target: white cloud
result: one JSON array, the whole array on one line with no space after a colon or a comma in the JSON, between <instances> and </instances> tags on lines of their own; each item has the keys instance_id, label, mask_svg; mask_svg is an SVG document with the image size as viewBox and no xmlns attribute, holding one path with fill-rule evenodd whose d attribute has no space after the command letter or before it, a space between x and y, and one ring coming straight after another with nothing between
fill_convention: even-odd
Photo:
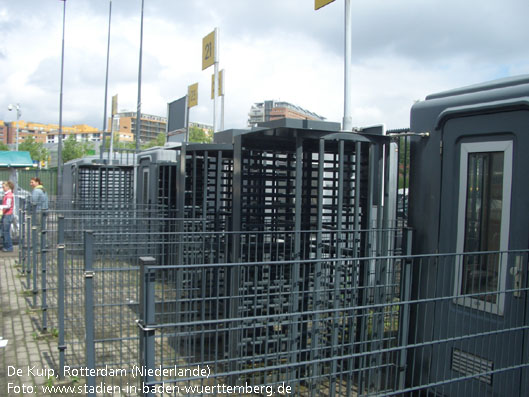
<instances>
[{"instance_id":1,"label":"white cloud","mask_svg":"<svg viewBox=\"0 0 529 397\"><path fill-rule=\"evenodd\" d=\"M142 112L165 115L167 103L186 94L188 85L199 81L199 106L190 110L191 120L212 123L212 102L209 97L212 69L201 71L201 39L217 25L220 30L220 67L226 70L225 128L245 127L249 108L253 102L269 99L286 100L335 121L341 121L343 114L343 3L335 2L315 12L312 2L304 0L233 0L228 3L211 0L176 2L169 0L146 1L145 6L144 46L142 70ZM529 2L520 0L492 1L433 0L427 4L418 0L386 1L375 0L368 2L353 2L353 124L359 126L384 123L390 128L405 127L409 122L409 110L414 101L431 93L501 77L528 72L529 63L520 48L524 48L528 30L524 17L529 13ZM0 31L5 39L0 45L0 119L12 120L14 115L6 110L7 103L20 102L24 120L57 123L58 117L63 2L20 0L0 5ZM67 1L64 94L64 124L85 123L100 127L102 123L108 23L108 2ZM119 109L136 110L139 48L140 0L113 0L110 68L109 73L109 96L119 94Z\"/></svg>"}]
</instances>

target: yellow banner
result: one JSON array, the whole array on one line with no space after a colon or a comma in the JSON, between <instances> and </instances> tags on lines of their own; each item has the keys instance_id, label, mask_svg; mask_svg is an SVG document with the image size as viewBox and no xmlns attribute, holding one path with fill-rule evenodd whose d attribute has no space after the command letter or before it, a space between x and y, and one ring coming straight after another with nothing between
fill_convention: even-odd
<instances>
[{"instance_id":1,"label":"yellow banner","mask_svg":"<svg viewBox=\"0 0 529 397\"><path fill-rule=\"evenodd\" d=\"M198 105L198 83L196 83L189 86L188 87L188 108L190 108Z\"/></svg>"},{"instance_id":2,"label":"yellow banner","mask_svg":"<svg viewBox=\"0 0 529 397\"><path fill-rule=\"evenodd\" d=\"M223 74L224 70L220 70L219 73L219 80L218 85L219 83L218 90L218 96L220 96L224 95L223 84ZM213 94L214 96L214 80L215 76L216 75L212 74L211 94L211 99L214 99Z\"/></svg>"},{"instance_id":3,"label":"yellow banner","mask_svg":"<svg viewBox=\"0 0 529 397\"><path fill-rule=\"evenodd\" d=\"M317 9L321 8L334 1L335 0L315 0L315 10L319 10Z\"/></svg>"},{"instance_id":4,"label":"yellow banner","mask_svg":"<svg viewBox=\"0 0 529 397\"><path fill-rule=\"evenodd\" d=\"M209 34L203 38L203 42L202 47L203 45L202 60L202 70L204 70L215 63L215 30Z\"/></svg>"},{"instance_id":5,"label":"yellow banner","mask_svg":"<svg viewBox=\"0 0 529 397\"><path fill-rule=\"evenodd\" d=\"M112 116L115 116L118 112L118 94L116 94L116 95L112 97Z\"/></svg>"}]
</instances>

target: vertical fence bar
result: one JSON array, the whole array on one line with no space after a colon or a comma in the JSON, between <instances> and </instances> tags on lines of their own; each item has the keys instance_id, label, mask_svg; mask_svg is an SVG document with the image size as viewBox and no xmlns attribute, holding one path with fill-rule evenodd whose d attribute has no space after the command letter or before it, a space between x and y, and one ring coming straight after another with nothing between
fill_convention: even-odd
<instances>
[{"instance_id":1,"label":"vertical fence bar","mask_svg":"<svg viewBox=\"0 0 529 397\"><path fill-rule=\"evenodd\" d=\"M377 158L374 146L370 145L367 153L368 161L368 172L366 205L367 207L364 225L368 231L364 240L362 249L361 256L366 257L370 257L372 253L372 249L374 242L373 234L372 230L373 226L373 207L377 168L375 162ZM359 332L360 330L360 344L359 348L360 356L360 368L362 368L358 381L358 389L361 394L369 387L369 379L371 371L369 369L369 357L365 354L368 350L369 337L368 332L368 322L369 310L363 308L360 312ZM367 306L370 300L371 280L371 266L373 261L367 260L363 260L359 262L360 267L359 282L363 283L359 288L359 306Z\"/></svg>"},{"instance_id":2,"label":"vertical fence bar","mask_svg":"<svg viewBox=\"0 0 529 397\"><path fill-rule=\"evenodd\" d=\"M230 297L228 301L228 313L230 320L239 317L240 297L240 274L242 266L239 263L241 259L241 220L242 204L241 200L242 186L242 172L243 168L242 159L242 143L241 136L234 136L233 163L233 186L232 191L233 203L232 220L231 249L229 261L237 266L227 266L229 285ZM242 333L240 329L240 322L230 321L228 328L228 356L229 358L230 384L235 384L237 380L235 372L237 367L238 347Z\"/></svg>"},{"instance_id":3,"label":"vertical fence bar","mask_svg":"<svg viewBox=\"0 0 529 397\"><path fill-rule=\"evenodd\" d=\"M57 257L58 273L58 287L57 285L58 293L58 339L59 361L59 374L62 379L64 374L63 372L65 363L65 352L66 348L65 341L65 279L64 269L65 249L64 239L65 235L65 220L63 215L58 215Z\"/></svg>"},{"instance_id":4,"label":"vertical fence bar","mask_svg":"<svg viewBox=\"0 0 529 397\"><path fill-rule=\"evenodd\" d=\"M139 312L140 316L139 320L137 321L139 329L139 350L140 366L145 369L147 374L142 377L142 382L140 386L143 392L143 395L149 397L154 395L149 384L155 379L149 372L154 369L155 363L155 329L149 326L154 325L155 319L155 270L149 267L155 265L155 259L152 257L139 257L141 281L140 282L140 308Z\"/></svg>"},{"instance_id":5,"label":"vertical fence bar","mask_svg":"<svg viewBox=\"0 0 529 397\"><path fill-rule=\"evenodd\" d=\"M19 202L20 203L19 208L19 218L18 216L19 221L18 225L19 235L19 248L18 252L19 260L18 262L21 266L21 272L25 271L24 270L24 258L25 236L25 228L24 230L25 224L25 199L21 198Z\"/></svg>"},{"instance_id":6,"label":"vertical fence bar","mask_svg":"<svg viewBox=\"0 0 529 397\"><path fill-rule=\"evenodd\" d=\"M42 330L45 331L47 330L47 308L48 310L47 301L47 260L46 256L47 250L46 231L47 219L47 212L43 211L41 215L41 245L40 243L41 251L41 299L42 321Z\"/></svg>"},{"instance_id":7,"label":"vertical fence bar","mask_svg":"<svg viewBox=\"0 0 529 397\"><path fill-rule=\"evenodd\" d=\"M389 228L389 224L384 223L391 219L386 216L388 204L385 199L385 193L389 188L385 177L390 169L388 152L389 150L389 145L384 145L377 149L377 157L375 160L378 164L375 183L378 187L377 196L376 222L372 222L375 229L373 235L375 240L374 244L375 248L374 255L378 258L373 261L374 265L374 278L372 287L373 291L372 299L377 308L372 311L371 320L371 339L370 343L372 351L382 351L385 331L385 321L386 309L383 305L387 303L387 296L389 282L388 275L388 260L383 258L388 255L388 238L385 234L384 229L385 226ZM383 353L378 353L369 355L369 367L373 370L369 371L370 381L369 387L373 390L381 390L384 371L382 370L383 362Z\"/></svg>"},{"instance_id":8,"label":"vertical fence bar","mask_svg":"<svg viewBox=\"0 0 529 397\"><path fill-rule=\"evenodd\" d=\"M32 211L32 228L31 226L32 234L32 263L33 271L32 282L33 290L32 288L33 296L33 308L37 308L37 298L38 290L37 283L38 275L37 277L38 257L38 241L39 243L38 234L38 221L36 209L36 206L33 206ZM29 288L29 282L28 285Z\"/></svg>"},{"instance_id":9,"label":"vertical fence bar","mask_svg":"<svg viewBox=\"0 0 529 397\"><path fill-rule=\"evenodd\" d=\"M358 141L355 145L354 170L354 195L353 246L353 258L359 257L362 240L360 231L361 229L360 203L361 199L361 179L363 174L362 167L362 144ZM353 304L358 304L358 298L362 277L362 269L361 271L362 262L353 261L353 268L352 287L354 291L352 296ZM351 343L357 340L358 330L356 325L358 316L358 312L355 310L351 312L350 325L350 330L349 332ZM360 359L354 359L350 361L350 366L349 370L353 374L348 378L347 389L352 391L352 384L358 376L356 371L352 371L356 369L355 364L359 363ZM360 320L357 322L361 324L362 316L360 312ZM353 347L351 351L356 352L358 349Z\"/></svg>"},{"instance_id":10,"label":"vertical fence bar","mask_svg":"<svg viewBox=\"0 0 529 397\"><path fill-rule=\"evenodd\" d=\"M291 382L295 381L300 367L294 365L299 361L300 349L300 326L301 318L299 314L300 310L300 290L301 282L300 278L301 270L301 223L302 201L303 154L303 139L297 136L296 141L295 168L296 166L295 181L295 224L294 247L294 258L296 261L292 266L291 278L292 276L291 285L292 291L291 295L290 306L291 314L294 314L290 320L290 360L292 367L288 381Z\"/></svg>"},{"instance_id":11,"label":"vertical fence bar","mask_svg":"<svg viewBox=\"0 0 529 397\"><path fill-rule=\"evenodd\" d=\"M93 231L85 231L84 236L84 257L85 299L85 343L86 365L90 371L95 369L95 355L94 320L94 280L93 261L94 239ZM91 388L95 387L96 381L95 376L86 376L86 384ZM88 393L89 396L95 396L95 393Z\"/></svg>"},{"instance_id":12,"label":"vertical fence bar","mask_svg":"<svg viewBox=\"0 0 529 397\"><path fill-rule=\"evenodd\" d=\"M322 304L321 290L322 270L322 240L323 218L323 201L324 179L324 168L325 146L325 140L319 139L318 166L318 190L317 213L316 258L319 260L315 263L314 278L314 310L315 310L312 336L311 341L311 350L310 357L313 362L310 384L312 385L311 390L311 396L315 397L317 392L319 375L320 374L318 360L321 359L319 342L321 337L320 332L320 318L319 311Z\"/></svg>"},{"instance_id":13,"label":"vertical fence bar","mask_svg":"<svg viewBox=\"0 0 529 397\"><path fill-rule=\"evenodd\" d=\"M401 348L399 360L398 388L401 390L405 388L405 381L407 369L406 367L407 359L407 350L405 347L408 343L410 314L410 303L405 303L401 308L401 313L399 321L399 344ZM410 302L411 296L411 282L412 278L411 259L405 258L402 264L403 267L401 271L403 276L401 280L401 302ZM412 229L408 228L403 231L404 244L406 256L411 256Z\"/></svg>"},{"instance_id":14,"label":"vertical fence bar","mask_svg":"<svg viewBox=\"0 0 529 397\"><path fill-rule=\"evenodd\" d=\"M404 137L404 150L403 181L403 196L404 194L403 201L403 210L405 215L404 218L407 224L408 210L407 212L408 204L408 195L406 194L407 190L407 186L409 183L408 179L409 173L409 166L408 159L410 147L411 137Z\"/></svg>"},{"instance_id":15,"label":"vertical fence bar","mask_svg":"<svg viewBox=\"0 0 529 397\"><path fill-rule=\"evenodd\" d=\"M342 234L343 202L344 180L344 140L339 140L338 177L338 196L336 214L336 252L338 260L342 258ZM335 263L334 276L333 310L334 308L333 319L333 326L331 338L331 355L334 357L339 354L338 347L338 342L340 322L340 312L338 311L340 304L340 294L341 271L344 262L340 260ZM336 395L336 382L338 370L337 362L334 358L331 364L330 385L330 395Z\"/></svg>"},{"instance_id":16,"label":"vertical fence bar","mask_svg":"<svg viewBox=\"0 0 529 397\"><path fill-rule=\"evenodd\" d=\"M353 256L355 257L359 255L359 248L361 244L360 227L361 229L360 212L361 186L362 168L362 145L359 141L355 145L355 161L354 165L355 169L354 180L354 240L353 244L354 252Z\"/></svg>"},{"instance_id":17,"label":"vertical fence bar","mask_svg":"<svg viewBox=\"0 0 529 397\"><path fill-rule=\"evenodd\" d=\"M31 262L31 247L32 243L31 232L32 216L30 215L25 219L27 220L26 225L27 246L26 247L26 266L24 270L25 270L26 274L26 288L28 289L30 288L30 284Z\"/></svg>"}]
</instances>

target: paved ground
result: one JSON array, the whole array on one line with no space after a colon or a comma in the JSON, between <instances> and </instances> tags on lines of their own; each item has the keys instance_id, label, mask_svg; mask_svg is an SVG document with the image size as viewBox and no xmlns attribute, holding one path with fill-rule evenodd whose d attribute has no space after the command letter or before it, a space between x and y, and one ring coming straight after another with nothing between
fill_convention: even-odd
<instances>
[{"instance_id":1,"label":"paved ground","mask_svg":"<svg viewBox=\"0 0 529 397\"><path fill-rule=\"evenodd\" d=\"M50 369L57 373L58 369L57 360L58 354L57 339L53 332L42 332L40 325L41 312L39 308L33 308L33 292L26 288L26 275L22 274L22 270L18 263L18 248L16 245L13 253L0 252L0 338L0 354L1 358L0 371L0 396L26 395L41 396L52 395L43 391L42 386L59 385L63 383L54 378L48 379L47 375L51 373Z\"/></svg>"}]
</instances>

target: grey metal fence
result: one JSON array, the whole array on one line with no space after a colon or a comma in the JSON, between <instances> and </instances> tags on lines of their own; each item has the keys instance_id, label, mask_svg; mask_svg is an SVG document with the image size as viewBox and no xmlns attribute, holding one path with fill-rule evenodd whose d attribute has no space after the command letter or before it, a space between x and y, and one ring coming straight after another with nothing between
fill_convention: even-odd
<instances>
[{"instance_id":1,"label":"grey metal fence","mask_svg":"<svg viewBox=\"0 0 529 397\"><path fill-rule=\"evenodd\" d=\"M491 312L471 310L461 316L461 310L476 300L502 300L506 302L526 294L528 289L522 287L503 289L492 292L455 293L452 289L431 288L425 296L415 296L411 288L411 271L434 266L445 272L456 263L475 254L349 258L343 257L297 261L276 261L165 266L157 266L153 259L144 259L141 268L140 300L144 305L140 312L142 366L168 369L166 373L142 378L149 385L162 386L178 395L187 389L188 395L230 387L245 396L245 390L275 390L287 384L295 395L385 396L400 395L521 395L520 379L523 369L529 368L529 358L521 354L509 355L504 348L505 339L521 347L529 326L524 316L494 321L485 329L473 329L470 323L501 315L498 310ZM498 258L508 262L527 261L527 251L496 253L480 253L481 257ZM361 280L362 267L367 275L372 261L375 269L393 269L371 284L368 277ZM440 321L413 322L418 311L428 311ZM206 279L217 279L217 286L238 284L237 293L229 288L212 290ZM185 280L182 290L176 291L171 281L180 272ZM207 368L209 378L185 372L191 368Z\"/></svg>"},{"instance_id":2,"label":"grey metal fence","mask_svg":"<svg viewBox=\"0 0 529 397\"><path fill-rule=\"evenodd\" d=\"M394 169L380 160L391 157L390 141L340 135L297 136L278 131L283 141L270 141L268 136L237 137L233 148L188 146L181 154L180 163L160 166L155 178L156 202L165 206L132 205L133 179L132 168L86 166L76 174L76 197L51 202L49 210L41 214L26 206L20 211L20 260L26 288L32 291L32 305L41 308L41 329L58 331L56 364L60 373L65 366L95 370L84 379L89 386L104 384L125 395L270 395L274 393L302 396L526 396L529 392L529 314L525 268L528 261L528 250L455 254L413 255L407 222L409 141L398 136L400 166ZM380 181L396 182L399 189L395 197L384 192ZM108 377L108 369L120 372Z\"/></svg>"},{"instance_id":3,"label":"grey metal fence","mask_svg":"<svg viewBox=\"0 0 529 397\"><path fill-rule=\"evenodd\" d=\"M86 377L89 386L102 382L140 396L151 387L154 394L187 395L233 391L235 395L262 394L285 389L298 396L484 395L523 396L522 375L529 370L529 360L522 349L506 349L506 344L522 347L529 333L526 281L483 290L476 287L467 291L455 290L451 271L461 263L497 260L500 269L511 269L516 263L527 263L528 251L445 254L411 256L407 229L276 231L266 227L246 232L211 232L203 219L171 219L156 216L156 212L136 207L120 211L48 211L37 229L41 236L38 244L26 239L35 234L30 215L24 218L30 227L22 239L26 259L21 269L31 275L27 287L35 290L42 308L42 328L58 329L57 363L61 366L124 369L123 375ZM494 285L497 281L489 274L481 273L473 278L475 285ZM43 277L34 284L33 274ZM166 393L156 393L163 386Z\"/></svg>"}]
</instances>

